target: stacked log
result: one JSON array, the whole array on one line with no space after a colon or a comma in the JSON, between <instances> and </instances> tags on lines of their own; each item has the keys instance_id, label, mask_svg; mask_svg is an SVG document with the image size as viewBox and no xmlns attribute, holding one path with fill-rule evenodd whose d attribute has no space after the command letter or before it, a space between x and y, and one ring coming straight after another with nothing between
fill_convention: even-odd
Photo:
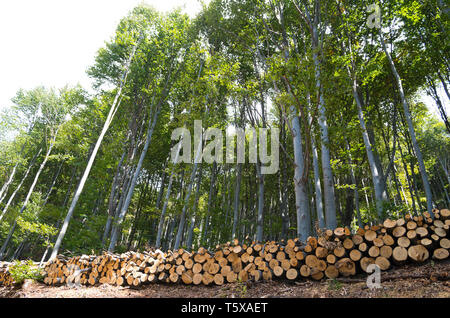
<instances>
[{"instance_id":1,"label":"stacked log","mask_svg":"<svg viewBox=\"0 0 450 318\"><path fill-rule=\"evenodd\" d=\"M10 263L3 262L5 263L0 262L0 286L12 286L14 282L13 279L8 271L10 264Z\"/></svg>"},{"instance_id":2,"label":"stacked log","mask_svg":"<svg viewBox=\"0 0 450 318\"><path fill-rule=\"evenodd\" d=\"M370 272L369 266L374 263L383 271L409 262L422 263L430 259L443 260L449 257L450 242L449 238L450 210L433 210L433 218L426 212L421 216L408 215L397 220L386 219L382 224L360 228L354 234L347 228L339 227L333 230L318 230L318 237L310 237L302 244L297 238L279 242L240 242L236 240L217 246L213 252L201 247L196 251L187 251L183 249L165 252L155 249L143 252L129 252L121 254L104 253L98 256L83 255L70 258L59 256L44 266L44 282L49 285L83 285L110 284L118 286L138 286L154 283L165 283L195 285L222 285L226 283L280 279L293 281L305 278L320 280L324 278L333 279L340 277L349 277L359 273Z\"/></svg>"}]
</instances>

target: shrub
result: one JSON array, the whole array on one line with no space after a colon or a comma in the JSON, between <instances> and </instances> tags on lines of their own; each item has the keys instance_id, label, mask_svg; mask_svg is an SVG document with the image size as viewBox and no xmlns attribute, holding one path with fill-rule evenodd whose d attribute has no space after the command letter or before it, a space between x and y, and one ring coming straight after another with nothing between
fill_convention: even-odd
<instances>
[{"instance_id":1,"label":"shrub","mask_svg":"<svg viewBox=\"0 0 450 318\"><path fill-rule=\"evenodd\" d=\"M43 279L43 275L40 268L36 267L31 260L23 261L16 261L9 267L9 271L15 283L19 284L23 283L25 279L29 279L41 281Z\"/></svg>"}]
</instances>

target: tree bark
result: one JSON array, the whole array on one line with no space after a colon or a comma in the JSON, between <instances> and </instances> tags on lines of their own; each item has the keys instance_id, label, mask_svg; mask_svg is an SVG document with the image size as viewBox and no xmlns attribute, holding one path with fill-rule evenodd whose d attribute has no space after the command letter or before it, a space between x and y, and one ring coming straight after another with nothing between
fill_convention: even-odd
<instances>
[{"instance_id":1,"label":"tree bark","mask_svg":"<svg viewBox=\"0 0 450 318\"><path fill-rule=\"evenodd\" d=\"M42 148L40 148L38 152L35 154L30 163L26 171L19 184L11 195L6 204L0 216L0 221L2 220L14 198L17 193L20 189L24 181L27 177L37 158L40 154L42 152Z\"/></svg>"},{"instance_id":2,"label":"tree bark","mask_svg":"<svg viewBox=\"0 0 450 318\"><path fill-rule=\"evenodd\" d=\"M433 215L432 210L432 195L427 173L425 167L423 159L422 154L418 145L413 125L408 103L403 90L402 81L398 73L394 63L386 47L381 30L380 31L380 38L383 49L388 60L398 88L403 107L404 113L408 126L409 132L413 146L418 162L427 201L427 210L430 215Z\"/></svg>"},{"instance_id":3,"label":"tree bark","mask_svg":"<svg viewBox=\"0 0 450 318\"><path fill-rule=\"evenodd\" d=\"M54 246L50 259L54 259L58 254L61 245L67 230L69 223L71 219L77 203L81 194L92 167L98 151L105 135L113 119L118 107L120 103L119 100L128 75L131 62L135 54L139 41L134 47L126 63L124 72L118 90L103 127L101 132L98 138L92 153L89 158L89 160L79 184L77 189L73 198L67 214Z\"/></svg>"},{"instance_id":4,"label":"tree bark","mask_svg":"<svg viewBox=\"0 0 450 318\"><path fill-rule=\"evenodd\" d=\"M45 166L55 143L56 138L58 133L58 129L57 128L48 148L47 152L43 161L40 166L30 187L28 193L20 210L19 215L23 213L27 206L36 185L39 177ZM17 218L16 218L10 231L3 245L0 250L0 260L2 260L4 256L4 253L13 235L16 228L17 222Z\"/></svg>"}]
</instances>

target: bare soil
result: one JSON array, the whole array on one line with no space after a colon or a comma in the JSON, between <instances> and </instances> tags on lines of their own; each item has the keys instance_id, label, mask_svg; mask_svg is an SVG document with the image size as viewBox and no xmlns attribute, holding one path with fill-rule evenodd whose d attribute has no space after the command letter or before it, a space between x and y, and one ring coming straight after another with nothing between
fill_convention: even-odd
<instances>
[{"instance_id":1,"label":"bare soil","mask_svg":"<svg viewBox=\"0 0 450 318\"><path fill-rule=\"evenodd\" d=\"M368 288L366 283L367 275L359 275L350 279L324 280L319 282L305 279L294 282L285 281L253 282L228 284L221 286L204 286L157 284L143 286L139 288L119 287L108 285L72 287L65 286L57 287L50 287L38 282L27 282L22 286L8 287L0 287L0 298L169 298L173 297L182 298L317 298L450 298L450 260L442 262L430 262L420 265L410 265L394 268L381 274L381 288L375 289Z\"/></svg>"}]
</instances>

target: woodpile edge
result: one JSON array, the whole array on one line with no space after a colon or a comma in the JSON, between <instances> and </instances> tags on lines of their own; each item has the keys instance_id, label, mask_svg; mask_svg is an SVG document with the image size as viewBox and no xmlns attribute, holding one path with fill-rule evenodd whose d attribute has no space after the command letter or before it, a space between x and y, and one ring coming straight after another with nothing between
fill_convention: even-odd
<instances>
[{"instance_id":1,"label":"woodpile edge","mask_svg":"<svg viewBox=\"0 0 450 318\"><path fill-rule=\"evenodd\" d=\"M449 258L450 242L450 209L438 210L434 209L433 218L426 212L421 216L408 215L397 220L386 219L383 224L372 226L367 225L353 233L347 228L338 227L334 230L318 230L318 237L309 237L304 245L297 238L279 242L241 242L237 240L216 246L215 252L202 248L190 252L183 249L165 252L155 249L143 252L128 252L121 254L114 254L105 252L101 255L85 255L68 258L60 255L43 266L45 284L55 286L66 284L70 286L108 284L119 286L139 286L152 283L178 283L198 285L222 285L226 283L280 279L293 281L305 278L320 280L324 278L335 279L339 277L347 277L366 272L371 264L375 264L383 271L390 269L394 265L402 265L409 262L422 263L430 259L443 260ZM0 285L8 286L14 283L8 272L8 266L0 264Z\"/></svg>"}]
</instances>

